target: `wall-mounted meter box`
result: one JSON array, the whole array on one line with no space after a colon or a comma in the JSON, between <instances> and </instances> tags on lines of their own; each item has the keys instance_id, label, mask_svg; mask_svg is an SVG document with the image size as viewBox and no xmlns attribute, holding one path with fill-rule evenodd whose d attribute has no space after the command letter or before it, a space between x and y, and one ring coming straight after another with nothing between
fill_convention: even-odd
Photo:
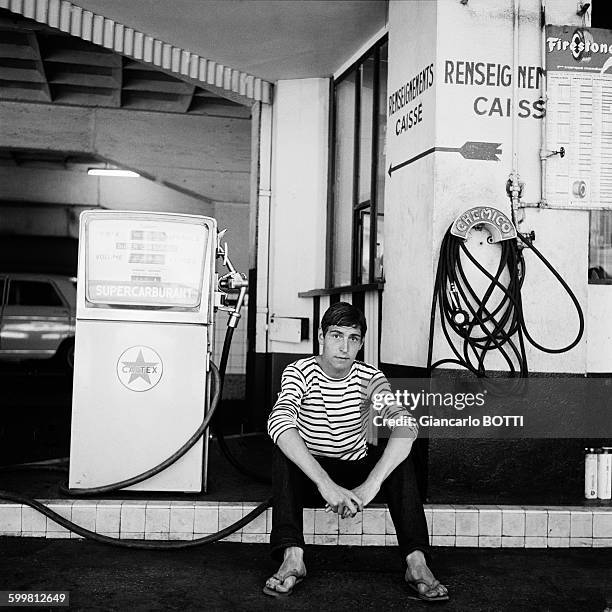
<instances>
[{"instance_id":1,"label":"wall-mounted meter box","mask_svg":"<svg viewBox=\"0 0 612 612\"><path fill-rule=\"evenodd\" d=\"M190 215L108 211L87 211L81 214L77 295L77 312L69 487L88 488L115 483L139 474L157 465L170 456L190 438L203 421L208 402L208 360L211 352L217 228L215 219ZM201 491L205 444L201 439L187 454L160 474L129 488L139 490L174 491Z\"/></svg>"}]
</instances>

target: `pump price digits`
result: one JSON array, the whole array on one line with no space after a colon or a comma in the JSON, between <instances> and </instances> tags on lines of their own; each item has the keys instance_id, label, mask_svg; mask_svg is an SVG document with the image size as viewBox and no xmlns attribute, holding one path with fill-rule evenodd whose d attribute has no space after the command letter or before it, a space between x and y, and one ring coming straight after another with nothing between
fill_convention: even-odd
<instances>
[{"instance_id":1,"label":"pump price digits","mask_svg":"<svg viewBox=\"0 0 612 612\"><path fill-rule=\"evenodd\" d=\"M69 591L0 591L0 607L30 607L43 606L47 608L52 607L69 607Z\"/></svg>"}]
</instances>

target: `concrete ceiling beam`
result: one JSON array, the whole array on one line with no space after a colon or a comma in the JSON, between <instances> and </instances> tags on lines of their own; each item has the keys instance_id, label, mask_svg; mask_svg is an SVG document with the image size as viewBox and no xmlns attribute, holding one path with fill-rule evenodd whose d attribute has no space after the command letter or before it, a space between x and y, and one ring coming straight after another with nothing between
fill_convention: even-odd
<instances>
[{"instance_id":1,"label":"concrete ceiling beam","mask_svg":"<svg viewBox=\"0 0 612 612\"><path fill-rule=\"evenodd\" d=\"M203 85L212 92L238 103L248 106L255 102L271 103L273 85L265 80L206 58L110 19L82 8L67 0L0 0L0 7L38 22L121 54L152 65L163 71L195 85Z\"/></svg>"},{"instance_id":2,"label":"concrete ceiling beam","mask_svg":"<svg viewBox=\"0 0 612 612\"><path fill-rule=\"evenodd\" d=\"M19 150L64 151L71 155L90 154L136 171L148 178L176 188L187 194L211 202L215 200L248 202L250 167L250 120L148 112L135 113L122 109L103 109L9 102L0 102L0 148Z\"/></svg>"}]
</instances>

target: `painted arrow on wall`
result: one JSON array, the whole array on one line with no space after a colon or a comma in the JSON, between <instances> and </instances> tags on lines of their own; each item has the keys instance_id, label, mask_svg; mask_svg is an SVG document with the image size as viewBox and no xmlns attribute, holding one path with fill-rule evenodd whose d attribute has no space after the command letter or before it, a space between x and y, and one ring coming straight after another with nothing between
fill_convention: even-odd
<instances>
[{"instance_id":1,"label":"painted arrow on wall","mask_svg":"<svg viewBox=\"0 0 612 612\"><path fill-rule=\"evenodd\" d=\"M391 165L389 167L388 173L390 177L395 171L436 151L460 153L465 159L488 161L500 161L499 156L502 154L501 143L495 143L468 141L461 148L451 147L434 147L421 153L414 157L395 166Z\"/></svg>"}]
</instances>

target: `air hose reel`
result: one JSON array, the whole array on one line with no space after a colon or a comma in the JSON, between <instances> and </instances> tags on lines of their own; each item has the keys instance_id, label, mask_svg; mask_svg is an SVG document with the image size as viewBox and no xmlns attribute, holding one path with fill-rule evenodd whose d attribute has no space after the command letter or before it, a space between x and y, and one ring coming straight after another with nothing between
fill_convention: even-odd
<instances>
[{"instance_id":1,"label":"air hose reel","mask_svg":"<svg viewBox=\"0 0 612 612\"><path fill-rule=\"evenodd\" d=\"M488 244L498 243L505 240L516 239L517 233L513 223L504 213L495 208L481 206L477 206L466 211L455 220L450 229L451 234L466 241L472 229L481 229L486 227L490 234L487 239ZM459 327L467 326L471 320L469 314L460 302L460 293L457 287L458 283L451 281L448 285L448 297L452 306L450 310L453 323Z\"/></svg>"},{"instance_id":2,"label":"air hose reel","mask_svg":"<svg viewBox=\"0 0 612 612\"><path fill-rule=\"evenodd\" d=\"M527 359L524 338L539 350L549 353L560 353L570 350L580 341L584 330L584 317L579 303L571 289L560 275L533 244L535 233L518 233L515 225L505 213L492 206L475 206L461 214L448 229L442 241L435 281L431 310L428 367L429 372L444 364L459 365L479 377L486 376L484 361L489 350L498 350L506 363L511 377L528 375ZM559 348L544 347L532 338L524 321L521 290L525 277L525 262L522 251L529 247L551 272L569 295L577 311L579 319L579 332L569 345ZM485 229L489 232L488 244L500 244L500 260L494 273L487 270L465 246L471 231ZM439 311L441 328L454 357L441 359L432 364L436 312ZM464 268L464 262L470 262L487 285L477 292Z\"/></svg>"},{"instance_id":3,"label":"air hose reel","mask_svg":"<svg viewBox=\"0 0 612 612\"><path fill-rule=\"evenodd\" d=\"M514 239L518 236L513 223L504 213L493 207L477 206L466 211L457 218L452 225L450 230L453 235L466 240L470 231L473 228L480 225L486 225L491 234L491 242L496 243L505 240Z\"/></svg>"}]
</instances>

